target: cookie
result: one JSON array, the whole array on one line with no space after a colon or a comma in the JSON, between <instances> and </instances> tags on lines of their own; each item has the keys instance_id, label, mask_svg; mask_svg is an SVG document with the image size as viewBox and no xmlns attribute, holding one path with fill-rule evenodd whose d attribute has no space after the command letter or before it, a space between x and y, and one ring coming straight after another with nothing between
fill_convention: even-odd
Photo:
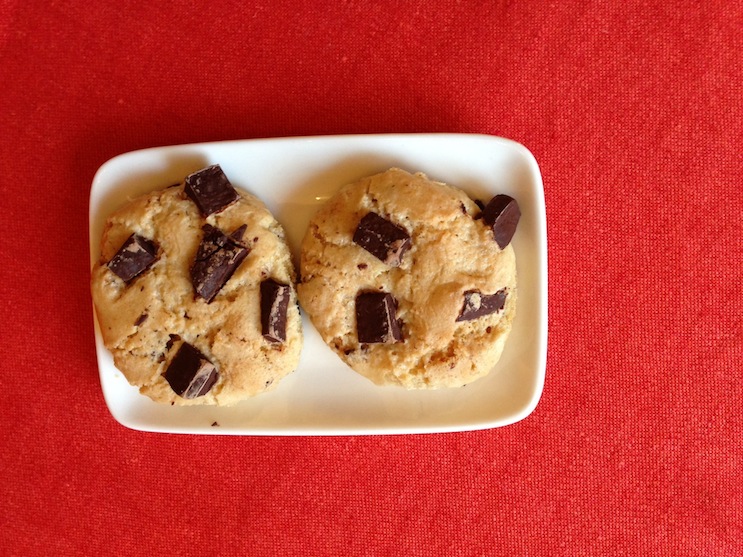
<instances>
[{"instance_id":1,"label":"cookie","mask_svg":"<svg viewBox=\"0 0 743 557\"><path fill-rule=\"evenodd\" d=\"M295 272L282 228L259 198L233 187L217 164L190 175L184 183L138 197L111 215L104 226L100 258L92 269L91 285L92 295L104 343L113 356L114 363L132 385L157 402L179 405L229 405L272 389L298 365L303 339L295 286Z\"/></svg>"},{"instance_id":2,"label":"cookie","mask_svg":"<svg viewBox=\"0 0 743 557\"><path fill-rule=\"evenodd\" d=\"M395 168L341 188L318 212L311 221L301 247L299 301L323 339L352 369L379 385L396 385L411 389L460 387L488 374L500 358L515 315L517 295L515 254L510 243L520 215L516 201L507 196L497 196L483 211L462 190Z\"/></svg>"}]
</instances>

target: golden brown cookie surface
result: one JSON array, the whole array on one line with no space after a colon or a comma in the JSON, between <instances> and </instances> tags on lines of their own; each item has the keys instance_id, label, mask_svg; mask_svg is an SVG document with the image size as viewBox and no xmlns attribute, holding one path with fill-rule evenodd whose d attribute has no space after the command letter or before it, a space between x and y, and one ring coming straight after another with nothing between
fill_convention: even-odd
<instances>
[{"instance_id":1,"label":"golden brown cookie surface","mask_svg":"<svg viewBox=\"0 0 743 557\"><path fill-rule=\"evenodd\" d=\"M342 188L312 219L302 245L299 299L325 342L352 368L378 385L399 385L409 388L459 387L487 374L497 363L511 327L516 305L516 266L512 245L501 249L475 203L461 190L395 168Z\"/></svg>"},{"instance_id":2,"label":"golden brown cookie surface","mask_svg":"<svg viewBox=\"0 0 743 557\"><path fill-rule=\"evenodd\" d=\"M136 198L110 216L103 231L100 259L92 269L91 288L101 332L107 348L112 352L116 367L144 394L157 401L178 404L206 404L227 405L274 388L280 379L297 368L302 344L301 324L294 285L295 274L282 228L261 201L247 192L236 190L237 198L230 198L225 207L200 207L182 184ZM282 319L275 312L285 311L285 339L277 338L275 321L272 335L265 335L262 314L274 307L274 321ZM128 272L148 246L148 241L156 245L156 260L131 279ZM277 290L284 299L266 300L261 308L261 284L268 281L289 287ZM121 251L132 235L144 241Z\"/></svg>"}]
</instances>

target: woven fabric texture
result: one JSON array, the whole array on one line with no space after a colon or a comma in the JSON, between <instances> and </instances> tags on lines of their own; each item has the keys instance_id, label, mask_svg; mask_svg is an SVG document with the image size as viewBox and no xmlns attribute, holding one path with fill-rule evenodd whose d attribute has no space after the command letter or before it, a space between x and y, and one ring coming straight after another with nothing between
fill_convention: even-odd
<instances>
[{"instance_id":1,"label":"woven fabric texture","mask_svg":"<svg viewBox=\"0 0 743 557\"><path fill-rule=\"evenodd\" d=\"M0 275L1 474L0 555L464 555L623 555L730 556L743 554L743 376L743 5L739 2L462 1L360 2L47 2L0 0ZM282 438L176 436L133 432L114 422L102 398L95 355L88 263L88 194L97 167L113 156L139 148L227 139L380 132L485 133L514 139L532 150L544 175L549 254L549 343L546 383L541 401L529 418L505 428L463 433L405 436Z\"/></svg>"}]
</instances>

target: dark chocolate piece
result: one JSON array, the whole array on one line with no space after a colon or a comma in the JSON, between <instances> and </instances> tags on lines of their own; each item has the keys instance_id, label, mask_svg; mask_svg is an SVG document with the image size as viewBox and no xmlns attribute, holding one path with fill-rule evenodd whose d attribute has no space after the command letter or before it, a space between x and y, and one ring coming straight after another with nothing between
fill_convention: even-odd
<instances>
[{"instance_id":1,"label":"dark chocolate piece","mask_svg":"<svg viewBox=\"0 0 743 557\"><path fill-rule=\"evenodd\" d=\"M185 342L180 347L178 351L171 361L167 369L163 375L175 393L184 398L191 399L206 395L217 381L219 377L216 367L196 348Z\"/></svg>"},{"instance_id":2,"label":"dark chocolate piece","mask_svg":"<svg viewBox=\"0 0 743 557\"><path fill-rule=\"evenodd\" d=\"M286 339L287 317L287 312L290 296L290 286L279 283L272 279L268 279L261 282L260 289L261 301L260 299L261 315L262 334L269 342L284 342Z\"/></svg>"},{"instance_id":3,"label":"dark chocolate piece","mask_svg":"<svg viewBox=\"0 0 743 557\"><path fill-rule=\"evenodd\" d=\"M141 325L146 321L148 317L148 313L142 313L137 319L133 325L137 327Z\"/></svg>"},{"instance_id":4,"label":"dark chocolate piece","mask_svg":"<svg viewBox=\"0 0 743 557\"><path fill-rule=\"evenodd\" d=\"M158 245L153 241L134 233L127 239L118 251L108 263L108 268L127 283L146 270L158 259Z\"/></svg>"},{"instance_id":5,"label":"dark chocolate piece","mask_svg":"<svg viewBox=\"0 0 743 557\"><path fill-rule=\"evenodd\" d=\"M230 237L236 241L241 242L243 238L245 232L247 228L247 224L244 224L231 233Z\"/></svg>"},{"instance_id":6,"label":"dark chocolate piece","mask_svg":"<svg viewBox=\"0 0 743 557\"><path fill-rule=\"evenodd\" d=\"M362 218L354 234L353 241L389 266L399 267L403 254L411 247L411 240L407 231L375 213L371 212Z\"/></svg>"},{"instance_id":7,"label":"dark chocolate piece","mask_svg":"<svg viewBox=\"0 0 743 557\"><path fill-rule=\"evenodd\" d=\"M483 214L484 221L492 228L495 239L501 249L504 249L510 242L516 230L521 214L518 204L515 199L509 196L501 194L494 197L485 208Z\"/></svg>"},{"instance_id":8,"label":"dark chocolate piece","mask_svg":"<svg viewBox=\"0 0 743 557\"><path fill-rule=\"evenodd\" d=\"M494 294L486 295L477 290L472 290L464 292L464 303L461 311L456 320L457 322L464 321L470 321L486 315L496 313L503 309L507 295L505 287Z\"/></svg>"},{"instance_id":9,"label":"dark chocolate piece","mask_svg":"<svg viewBox=\"0 0 743 557\"><path fill-rule=\"evenodd\" d=\"M403 341L400 322L396 319L397 302L391 294L383 292L362 292L356 296L356 307L357 335L359 343L384 343L389 344Z\"/></svg>"},{"instance_id":10,"label":"dark chocolate piece","mask_svg":"<svg viewBox=\"0 0 743 557\"><path fill-rule=\"evenodd\" d=\"M204 217L223 210L236 201L240 197L218 164L203 169L188 176L185 180L185 192L196 204Z\"/></svg>"},{"instance_id":11,"label":"dark chocolate piece","mask_svg":"<svg viewBox=\"0 0 743 557\"><path fill-rule=\"evenodd\" d=\"M173 347L174 343L182 339L181 338L180 336L176 334L169 334L169 339L166 344L166 351L168 351Z\"/></svg>"},{"instance_id":12,"label":"dark chocolate piece","mask_svg":"<svg viewBox=\"0 0 743 557\"><path fill-rule=\"evenodd\" d=\"M206 223L202 228L204 235L197 252L195 261L191 269L192 283L197 295L203 298L209 304L230 278L249 252L248 248L233 238L225 235L221 230Z\"/></svg>"}]
</instances>

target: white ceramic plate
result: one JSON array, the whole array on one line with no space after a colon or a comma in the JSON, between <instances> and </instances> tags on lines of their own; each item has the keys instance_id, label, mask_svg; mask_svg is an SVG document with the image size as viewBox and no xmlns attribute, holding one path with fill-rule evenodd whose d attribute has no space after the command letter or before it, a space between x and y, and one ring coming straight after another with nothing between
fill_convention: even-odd
<instances>
[{"instance_id":1,"label":"white ceramic plate","mask_svg":"<svg viewBox=\"0 0 743 557\"><path fill-rule=\"evenodd\" d=\"M181 182L188 173L218 162L232 183L260 197L284 226L296 261L307 222L322 203L342 186L393 166L426 173L430 178L460 187L473 197L487 200L498 192L516 197L523 215L513 241L520 287L516 319L500 362L488 376L458 390L410 391L393 387L378 387L351 370L325 345L306 317L304 321L305 343L298 370L283 380L276 390L229 408L177 407L156 404L133 388L114 366L111 355L105 348L96 322L96 344L103 395L114 418L125 426L139 430L176 433L255 435L343 435L447 432L498 427L516 422L531 413L541 396L545 374L547 331L547 262L545 208L541 176L536 161L526 147L512 141L491 136L450 134L336 136L233 141L155 148L119 155L101 166L94 179L90 198L90 241L91 265L98 257L103 224L110 213L136 195Z\"/></svg>"}]
</instances>

